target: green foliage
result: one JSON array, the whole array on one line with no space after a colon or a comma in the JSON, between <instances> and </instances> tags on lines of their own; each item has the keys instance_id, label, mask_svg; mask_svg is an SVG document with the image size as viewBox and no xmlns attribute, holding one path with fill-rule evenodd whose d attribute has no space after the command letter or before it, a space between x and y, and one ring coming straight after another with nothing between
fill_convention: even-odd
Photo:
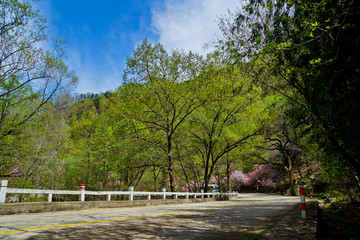
<instances>
[{"instance_id":1,"label":"green foliage","mask_svg":"<svg viewBox=\"0 0 360 240\"><path fill-rule=\"evenodd\" d=\"M202 160L203 177L206 191L212 175L220 163L223 157L241 146L251 146L251 141L265 129L265 122L269 121L271 113L268 108L272 104L270 99L272 96L265 97L262 89L256 85L252 85L250 80L243 75L237 68L227 68L218 63L218 66L212 62L204 71L205 77L202 78L203 85L207 86L202 95L206 104L195 110L189 119L188 132L193 145L197 149L195 154Z\"/></svg>"},{"instance_id":2,"label":"green foliage","mask_svg":"<svg viewBox=\"0 0 360 240\"><path fill-rule=\"evenodd\" d=\"M40 125L35 122L30 121L35 120L42 122L44 115L39 114L46 106L50 107L49 103L57 94L77 80L73 72L69 71L61 59L64 53L61 47L63 41L55 41L53 51L47 51L40 47L43 42L47 40L46 29L46 20L41 17L38 11L34 11L29 1L22 1L13 0L9 1L0 1L1 10L0 15L0 19L1 23L0 28L0 46L1 52L0 63L0 171L2 175L9 176L12 170L21 164L21 157L24 161L24 165L29 164L28 169L22 173L29 177L34 170L29 169L39 165L34 162L41 162L42 157L38 157L48 151L48 146L42 145L38 146L27 141L36 139L36 134L47 134L46 130L41 129ZM28 131L32 126L36 130L33 132ZM38 135L41 141L44 139Z\"/></svg>"},{"instance_id":3,"label":"green foliage","mask_svg":"<svg viewBox=\"0 0 360 240\"><path fill-rule=\"evenodd\" d=\"M295 126L306 130L306 134L310 133L314 143L318 143L319 151L324 150L329 157L321 159L326 164L334 163L333 167L339 166L330 158L345 162L341 166L348 166L345 171L352 172L352 180L359 182L354 186L360 186L359 177L360 173L359 148L358 144L360 135L359 116L360 111L357 97L359 86L358 58L359 54L359 27L357 23L359 16L359 1L353 1L264 1L252 0L244 9L240 10L228 19L222 19L221 28L224 33L224 39L219 41L219 49L223 51L236 61L247 61L251 60L262 63L269 75L264 78L255 78L257 82L269 87L285 96L290 107L287 117L293 121Z\"/></svg>"},{"instance_id":4,"label":"green foliage","mask_svg":"<svg viewBox=\"0 0 360 240\"><path fill-rule=\"evenodd\" d=\"M138 46L134 52L132 57L128 58L127 65L124 76L125 86L119 89L119 94L126 103L126 118L131 120L133 131L135 137L142 140L163 151L166 161L164 170L168 174L169 180L163 179L164 186L169 186L173 192L175 190L173 173L174 155L174 139L188 116L203 103L198 96L200 93L198 84L195 80L199 71L198 66L201 62L200 57L191 53L187 54L179 51L174 51L167 53L161 44L152 45L145 39L142 44Z\"/></svg>"},{"instance_id":5,"label":"green foliage","mask_svg":"<svg viewBox=\"0 0 360 240\"><path fill-rule=\"evenodd\" d=\"M34 187L76 189L81 182L90 190L125 190L131 185L140 190L157 190L162 187L169 187L172 192L186 187L196 191L212 182L225 183L231 191L230 173L239 168L249 173L258 161L270 162L287 170L288 176L280 176L291 187L293 177L305 179L306 184L325 184L326 190L340 189L341 193L353 196L358 195L359 155L359 106L356 93L359 88L358 45L347 47L359 40L359 30L356 22L359 12L359 3L338 1L266 1L254 0L230 17L219 22L225 36L218 44L220 52L211 53L205 58L178 50L166 51L161 44L152 44L145 40L135 49L132 56L128 58L122 85L114 92L99 94L83 94L73 98L61 89L77 80L60 59L63 55L62 41L55 41L55 51L48 52L38 46L47 39L45 21L28 1L0 1L2 24L0 30L2 56L0 60L0 175L13 178L13 184L20 187ZM311 170L312 159L319 159L321 174Z\"/></svg>"}]
</instances>

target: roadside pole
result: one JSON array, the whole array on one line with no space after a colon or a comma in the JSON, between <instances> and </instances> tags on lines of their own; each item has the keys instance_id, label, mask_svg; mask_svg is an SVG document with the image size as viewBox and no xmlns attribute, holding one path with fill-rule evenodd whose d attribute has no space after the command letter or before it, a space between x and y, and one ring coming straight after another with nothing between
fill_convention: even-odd
<instances>
[{"instance_id":1,"label":"roadside pole","mask_svg":"<svg viewBox=\"0 0 360 240\"><path fill-rule=\"evenodd\" d=\"M85 201L85 184L81 184L80 186L79 184L79 190L81 191L80 200L81 201Z\"/></svg>"},{"instance_id":2,"label":"roadside pole","mask_svg":"<svg viewBox=\"0 0 360 240\"><path fill-rule=\"evenodd\" d=\"M0 203L5 203L7 190L8 182L8 180L0 180Z\"/></svg>"},{"instance_id":3,"label":"roadside pole","mask_svg":"<svg viewBox=\"0 0 360 240\"><path fill-rule=\"evenodd\" d=\"M305 192L303 187L300 187L300 192L301 208L301 217L302 219L306 219L306 209L305 196Z\"/></svg>"}]
</instances>

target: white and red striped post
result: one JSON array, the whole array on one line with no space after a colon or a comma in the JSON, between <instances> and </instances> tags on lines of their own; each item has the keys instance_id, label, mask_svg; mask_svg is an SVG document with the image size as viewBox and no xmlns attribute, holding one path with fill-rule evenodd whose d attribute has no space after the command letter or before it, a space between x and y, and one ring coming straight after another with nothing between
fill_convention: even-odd
<instances>
[{"instance_id":1,"label":"white and red striped post","mask_svg":"<svg viewBox=\"0 0 360 240\"><path fill-rule=\"evenodd\" d=\"M306 211L305 196L305 192L303 187L300 188L300 192L301 208L301 217L302 219L306 219Z\"/></svg>"},{"instance_id":2,"label":"white and red striped post","mask_svg":"<svg viewBox=\"0 0 360 240\"><path fill-rule=\"evenodd\" d=\"M81 184L80 186L79 184L79 189L81 192L80 202L81 201L85 201L85 184Z\"/></svg>"}]
</instances>

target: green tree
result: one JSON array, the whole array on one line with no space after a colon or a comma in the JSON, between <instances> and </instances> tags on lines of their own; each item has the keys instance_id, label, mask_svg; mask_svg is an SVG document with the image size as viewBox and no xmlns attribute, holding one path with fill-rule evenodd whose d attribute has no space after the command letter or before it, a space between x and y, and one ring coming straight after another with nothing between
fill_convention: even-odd
<instances>
[{"instance_id":1,"label":"green tree","mask_svg":"<svg viewBox=\"0 0 360 240\"><path fill-rule=\"evenodd\" d=\"M294 175L297 170L299 180L303 180L302 175L301 167L304 166L308 159L307 158L305 148L301 143L302 139L300 133L299 135L300 130L295 128L289 124L288 120L283 117L279 117L278 122L271 128L269 128L265 135L265 139L267 143L267 146L263 148L265 155L269 155L266 158L261 156L254 152L253 155L262 160L262 164L266 164L275 165L284 169L287 173L288 183L290 191L290 196L295 196L294 183Z\"/></svg>"},{"instance_id":2,"label":"green tree","mask_svg":"<svg viewBox=\"0 0 360 240\"><path fill-rule=\"evenodd\" d=\"M141 139L157 147L163 151L167 159L167 172L171 191L175 191L173 171L174 157L174 136L189 115L203 103L199 99L199 88L194 80L198 72L198 66L201 62L199 57L191 53L187 54L178 51L174 51L167 53L161 44L152 45L145 39L142 44L138 46L134 52L132 57L128 59L124 77L125 84L124 89L124 94L128 94L127 99L127 105L132 107L128 109L128 117L134 120L133 124L133 128L137 138Z\"/></svg>"},{"instance_id":3,"label":"green tree","mask_svg":"<svg viewBox=\"0 0 360 240\"><path fill-rule=\"evenodd\" d=\"M7 151L3 151L2 158L7 164L3 165L1 171L2 176L12 177L10 181L13 186L20 187L38 187L50 189L60 189L65 187L64 182L64 169L65 159L71 147L67 122L69 110L63 107L68 103L66 95L62 95L45 105L45 109L52 109L45 111L41 111L25 124L22 125L21 130L17 129L18 133L5 136L4 138L9 147L8 150L11 150L11 154L7 154Z\"/></svg>"},{"instance_id":4,"label":"green tree","mask_svg":"<svg viewBox=\"0 0 360 240\"><path fill-rule=\"evenodd\" d=\"M353 179L357 181L359 187L360 163L359 137L360 133L360 107L357 95L358 95L360 73L358 68L360 30L358 22L360 5L359 1L326 0L322 1L266 1L254 0L234 14L232 19L223 19L221 26L225 36L219 43L219 47L239 61L255 59L263 63L266 71L277 79L276 83L260 80L265 84L286 95L292 108L290 117L299 123L306 125L308 130L312 131L315 140L332 158L340 158L349 165L353 172Z\"/></svg>"},{"instance_id":5,"label":"green tree","mask_svg":"<svg viewBox=\"0 0 360 240\"><path fill-rule=\"evenodd\" d=\"M188 130L193 138L195 146L198 146L198 156L202 159L203 165L204 188L206 193L213 173L221 159L235 149L246 144L264 130L265 121L270 115L268 110L273 101L272 96L264 97L265 96L261 88L251 84L251 81L243 76L236 67L231 69L215 65L209 67L207 73L201 77L204 84L210 86L204 94L207 101L205 105L195 110L193 115L189 119L192 125Z\"/></svg>"},{"instance_id":6,"label":"green tree","mask_svg":"<svg viewBox=\"0 0 360 240\"><path fill-rule=\"evenodd\" d=\"M64 54L61 41L55 41L53 51L45 51L40 44L47 40L45 21L40 15L38 11L33 10L32 6L28 1L6 0L0 0L0 94L0 151L6 155L5 151L12 152L12 149L16 146L9 142L10 135L14 136L18 135L21 130L22 126L38 113L55 95L55 94L68 85L77 82L73 72L70 72L61 59ZM1 158L0 166L5 167L6 162Z\"/></svg>"}]
</instances>

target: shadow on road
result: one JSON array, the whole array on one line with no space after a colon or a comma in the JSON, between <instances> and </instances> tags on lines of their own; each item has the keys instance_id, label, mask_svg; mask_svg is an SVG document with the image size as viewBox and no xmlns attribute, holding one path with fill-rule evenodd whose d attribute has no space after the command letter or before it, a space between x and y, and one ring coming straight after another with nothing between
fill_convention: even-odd
<instances>
[{"instance_id":1,"label":"shadow on road","mask_svg":"<svg viewBox=\"0 0 360 240\"><path fill-rule=\"evenodd\" d=\"M246 239L253 239L258 236L263 231L277 222L286 211L289 206L280 207L276 205L269 204L264 206L258 205L242 205L204 211L200 211L178 215L150 218L135 220L77 226L60 229L52 229L39 233L27 239ZM177 210L172 209L175 213Z\"/></svg>"}]
</instances>

